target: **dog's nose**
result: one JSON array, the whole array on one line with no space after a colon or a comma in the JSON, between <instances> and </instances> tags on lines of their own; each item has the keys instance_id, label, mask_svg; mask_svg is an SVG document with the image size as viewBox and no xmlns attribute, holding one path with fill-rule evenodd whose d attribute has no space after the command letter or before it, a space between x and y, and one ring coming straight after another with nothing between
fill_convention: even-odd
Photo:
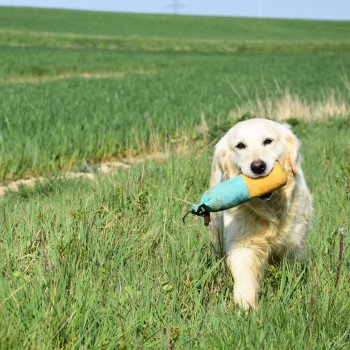
<instances>
[{"instance_id":1,"label":"dog's nose","mask_svg":"<svg viewBox=\"0 0 350 350\"><path fill-rule=\"evenodd\" d=\"M263 173L266 169L266 163L264 161L260 160L255 160L257 161L253 161L250 166L251 169L254 174L259 174L259 175Z\"/></svg>"}]
</instances>

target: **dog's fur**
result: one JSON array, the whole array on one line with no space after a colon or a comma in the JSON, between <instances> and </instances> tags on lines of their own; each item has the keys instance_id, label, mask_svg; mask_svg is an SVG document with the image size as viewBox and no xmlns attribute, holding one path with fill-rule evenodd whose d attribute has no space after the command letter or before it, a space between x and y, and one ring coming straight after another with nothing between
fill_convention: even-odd
<instances>
[{"instance_id":1,"label":"dog's fur","mask_svg":"<svg viewBox=\"0 0 350 350\"><path fill-rule=\"evenodd\" d=\"M284 255L292 261L304 258L306 251L306 238L312 210L310 194L304 179L300 164L300 156L299 152L300 144L288 125L261 118L255 118L238 123L226 133L216 146L212 166L210 185L211 186L242 173L253 178L265 176L271 172L275 161L279 161L285 168L287 172L287 184L281 188L272 192L270 199L264 199L256 198L238 206L221 212L211 214L211 222L209 226L213 242L218 252L226 254L227 264L234 279L234 301L244 308L256 307L260 288L260 281L265 265L270 262L279 261ZM255 174L250 167L253 161L264 161L267 169L261 174Z\"/></svg>"}]
</instances>

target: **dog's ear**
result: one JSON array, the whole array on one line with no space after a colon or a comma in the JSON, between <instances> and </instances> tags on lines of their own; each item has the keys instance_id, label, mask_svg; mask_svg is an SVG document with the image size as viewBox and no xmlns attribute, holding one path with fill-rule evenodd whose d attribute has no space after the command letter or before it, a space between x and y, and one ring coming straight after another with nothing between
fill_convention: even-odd
<instances>
[{"instance_id":1,"label":"dog's ear","mask_svg":"<svg viewBox=\"0 0 350 350\"><path fill-rule=\"evenodd\" d=\"M300 152L299 154L300 146L300 142L292 131L290 124L283 124L284 132L283 131L284 154L284 164L283 164L287 171L291 171L296 176L300 170Z\"/></svg>"},{"instance_id":2,"label":"dog's ear","mask_svg":"<svg viewBox=\"0 0 350 350\"><path fill-rule=\"evenodd\" d=\"M211 171L210 186L211 187L221 182L238 174L237 170L234 165L230 158L230 154L229 147L219 142L216 146L212 163Z\"/></svg>"}]
</instances>

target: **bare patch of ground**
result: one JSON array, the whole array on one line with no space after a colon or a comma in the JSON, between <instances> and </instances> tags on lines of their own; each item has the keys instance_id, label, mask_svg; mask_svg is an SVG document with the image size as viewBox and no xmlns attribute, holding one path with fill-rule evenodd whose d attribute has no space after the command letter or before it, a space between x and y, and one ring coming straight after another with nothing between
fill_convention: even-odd
<instances>
[{"instance_id":1,"label":"bare patch of ground","mask_svg":"<svg viewBox=\"0 0 350 350\"><path fill-rule=\"evenodd\" d=\"M96 180L97 176L101 174L106 175L111 174L118 169L123 168L130 168L133 164L145 162L147 160L156 159L163 160L169 158L169 153L167 152L162 153L160 152L150 154L139 157L128 157L123 159L119 161L103 161L93 166L93 170L88 171L84 172L76 172L72 171L65 173L58 177L61 179L71 179L82 178L94 181ZM16 180L10 182L6 184L0 185L0 198L5 196L7 192L17 192L23 186L30 187L34 187L36 183L43 183L51 178L50 177L38 176L33 176L23 179Z\"/></svg>"},{"instance_id":2,"label":"bare patch of ground","mask_svg":"<svg viewBox=\"0 0 350 350\"><path fill-rule=\"evenodd\" d=\"M38 83L57 80L67 79L75 77L85 79L96 79L117 78L121 78L129 74L149 74L157 72L157 70L142 70L131 70L123 72L67 72L49 75L33 76L29 75L25 76L11 78L7 78L0 80L1 83L19 84L24 83Z\"/></svg>"}]
</instances>

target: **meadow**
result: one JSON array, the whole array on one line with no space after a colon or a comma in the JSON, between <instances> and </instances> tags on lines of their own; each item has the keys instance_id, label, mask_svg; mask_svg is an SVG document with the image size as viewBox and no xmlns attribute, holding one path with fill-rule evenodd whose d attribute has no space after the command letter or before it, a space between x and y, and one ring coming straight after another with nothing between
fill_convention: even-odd
<instances>
[{"instance_id":1,"label":"meadow","mask_svg":"<svg viewBox=\"0 0 350 350\"><path fill-rule=\"evenodd\" d=\"M273 20L118 14L74 11L0 7L0 181L4 184L30 176L44 176L48 179L31 187L21 186L18 191L8 191L1 200L0 253L0 349L6 349L202 349L273 349L348 349L350 345L349 215L350 207L350 82L350 22ZM270 267L266 273L260 307L254 312L244 313L232 303L233 282L222 260L215 255L201 220L189 217L184 225L180 219L189 206L174 197L194 203L207 186L213 146L219 137L237 121L257 114L289 122L302 143L303 168L313 196L315 211L309 241L309 254L305 265ZM113 160L125 164L106 175L96 173L95 180L62 178L66 171L91 171L97 163ZM343 254L338 275L340 228L344 228Z\"/></svg>"}]
</instances>

